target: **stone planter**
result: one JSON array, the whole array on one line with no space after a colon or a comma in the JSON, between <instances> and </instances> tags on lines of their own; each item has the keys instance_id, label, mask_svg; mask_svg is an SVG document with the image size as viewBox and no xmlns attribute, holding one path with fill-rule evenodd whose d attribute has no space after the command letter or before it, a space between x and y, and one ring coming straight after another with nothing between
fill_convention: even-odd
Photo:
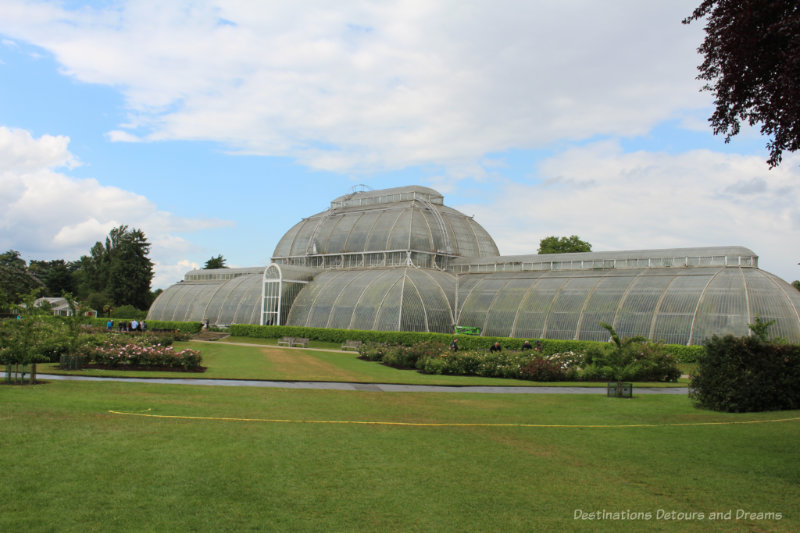
<instances>
[{"instance_id":1,"label":"stone planter","mask_svg":"<svg viewBox=\"0 0 800 533\"><path fill-rule=\"evenodd\" d=\"M607 397L632 398L632 393L633 387L632 383L618 382L609 382L607 385Z\"/></svg>"}]
</instances>

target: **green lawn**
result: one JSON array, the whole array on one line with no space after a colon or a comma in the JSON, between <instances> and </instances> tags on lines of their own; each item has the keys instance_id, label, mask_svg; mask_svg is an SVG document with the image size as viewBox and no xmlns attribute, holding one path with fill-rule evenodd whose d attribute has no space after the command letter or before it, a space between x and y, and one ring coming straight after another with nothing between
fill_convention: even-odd
<instances>
[{"instance_id":1,"label":"green lawn","mask_svg":"<svg viewBox=\"0 0 800 533\"><path fill-rule=\"evenodd\" d=\"M622 400L596 395L490 395L459 393L384 393L117 383L53 382L36 386L0 386L0 507L0 531L584 531L800 531L800 411L751 414L725 414L694 409L686 397L661 395ZM581 511L651 513L650 520L579 520L574 513ZM735 519L737 512L781 513L781 518L751 517ZM664 520L664 512L695 513L694 520ZM730 520L709 520L709 512L732 512Z\"/></svg>"},{"instance_id":2,"label":"green lawn","mask_svg":"<svg viewBox=\"0 0 800 533\"><path fill-rule=\"evenodd\" d=\"M356 382L439 385L543 386L606 386L602 383L551 382L540 383L523 380L458 376L425 375L411 370L399 370L376 363L360 360L354 352L329 351L322 349L279 348L272 343L252 343L232 344L228 342L189 342L175 344L176 348L190 347L201 351L207 371L201 374L194 373L188 374L175 372L87 370L72 372L60 370L57 364L39 365L39 373L76 374L93 376L146 377L194 377L210 379L243 379ZM686 380L679 383L640 383L636 385L661 387L686 386Z\"/></svg>"}]
</instances>

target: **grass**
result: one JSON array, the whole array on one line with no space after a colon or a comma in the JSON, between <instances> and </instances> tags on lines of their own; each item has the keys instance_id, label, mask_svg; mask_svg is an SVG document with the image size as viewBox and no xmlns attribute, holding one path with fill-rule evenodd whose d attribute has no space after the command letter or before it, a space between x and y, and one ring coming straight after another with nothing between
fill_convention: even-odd
<instances>
[{"instance_id":1,"label":"grass","mask_svg":"<svg viewBox=\"0 0 800 533\"><path fill-rule=\"evenodd\" d=\"M218 342L175 343L176 349L190 347L201 351L207 371L201 374L151 371L101 370L61 371L56 363L39 365L39 373L75 374L93 376L137 377L195 377L209 379L244 379L310 381L327 381L434 385L539 386L588 386L603 387L606 383L546 382L468 376L426 375L410 370L401 370L385 366L378 363L360 360L354 352L327 351L313 348L305 349L277 347L272 343L256 343L234 344ZM678 383L637 383L638 386L666 387L687 385L684 380Z\"/></svg>"},{"instance_id":2,"label":"grass","mask_svg":"<svg viewBox=\"0 0 800 533\"><path fill-rule=\"evenodd\" d=\"M621 529L659 531L800 531L800 412L728 414L696 410L685 396L660 395L621 400L595 395L487 395L463 393L391 393L211 387L125 383L54 382L33 387L0 386L0 468L2 472L0 530L7 531L437 531L615 531ZM651 512L650 521L574 520L575 511ZM705 514L703 519L676 521L657 519L659 511ZM782 513L781 519L734 519L737 511ZM710 511L733 511L731 520L708 520ZM331 422L382 422L429 425L382 425ZM110 410L136 414L186 417L173 418L112 414Z\"/></svg>"}]
</instances>

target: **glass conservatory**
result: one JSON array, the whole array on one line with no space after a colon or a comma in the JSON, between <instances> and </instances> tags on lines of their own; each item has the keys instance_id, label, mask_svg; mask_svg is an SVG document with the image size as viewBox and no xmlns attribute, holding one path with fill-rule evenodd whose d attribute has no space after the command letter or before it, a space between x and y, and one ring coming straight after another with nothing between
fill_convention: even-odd
<instances>
[{"instance_id":1,"label":"glass conservatory","mask_svg":"<svg viewBox=\"0 0 800 533\"><path fill-rule=\"evenodd\" d=\"M359 191L334 199L327 210L300 221L279 240L269 266L249 269L194 270L159 296L149 311L148 320L207 320L216 325L246 323L375 330L452 332L455 326L478 327L483 335L608 341L608 333L599 324L612 324L622 336L639 335L669 343L697 344L714 334L746 335L756 316L775 321L772 334L800 343L800 291L773 275L758 268L757 254L744 247L691 248L566 254L501 256L491 236L472 218L444 205L443 196L433 189L413 186L375 191Z\"/></svg>"}]
</instances>

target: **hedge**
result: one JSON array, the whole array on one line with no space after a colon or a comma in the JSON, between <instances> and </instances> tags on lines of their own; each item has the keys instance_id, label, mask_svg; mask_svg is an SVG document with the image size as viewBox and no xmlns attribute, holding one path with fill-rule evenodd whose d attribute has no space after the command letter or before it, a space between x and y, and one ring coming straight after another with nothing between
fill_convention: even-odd
<instances>
[{"instance_id":1,"label":"hedge","mask_svg":"<svg viewBox=\"0 0 800 533\"><path fill-rule=\"evenodd\" d=\"M359 340L363 342L376 342L409 346L423 342L441 342L448 345L453 338L457 336L459 340L459 347L463 350L488 350L495 342L499 342L504 349L513 350L520 350L525 339L517 338L461 335L419 332L375 331L287 326L267 326L240 324L234 324L229 327L229 331L232 336L263 338L300 337L324 342L343 343L347 340ZM603 342L549 339L540 339L543 355L567 352L580 352L597 345L607 345ZM663 346L682 363L694 362L703 351L703 346L689 346L671 344Z\"/></svg>"},{"instance_id":2,"label":"hedge","mask_svg":"<svg viewBox=\"0 0 800 533\"><path fill-rule=\"evenodd\" d=\"M697 360L698 365L690 381L689 395L699 407L728 412L749 412L800 409L800 346L766 342L755 336L739 337L729 335L722 337L714 336L704 344L705 352Z\"/></svg>"}]
</instances>

